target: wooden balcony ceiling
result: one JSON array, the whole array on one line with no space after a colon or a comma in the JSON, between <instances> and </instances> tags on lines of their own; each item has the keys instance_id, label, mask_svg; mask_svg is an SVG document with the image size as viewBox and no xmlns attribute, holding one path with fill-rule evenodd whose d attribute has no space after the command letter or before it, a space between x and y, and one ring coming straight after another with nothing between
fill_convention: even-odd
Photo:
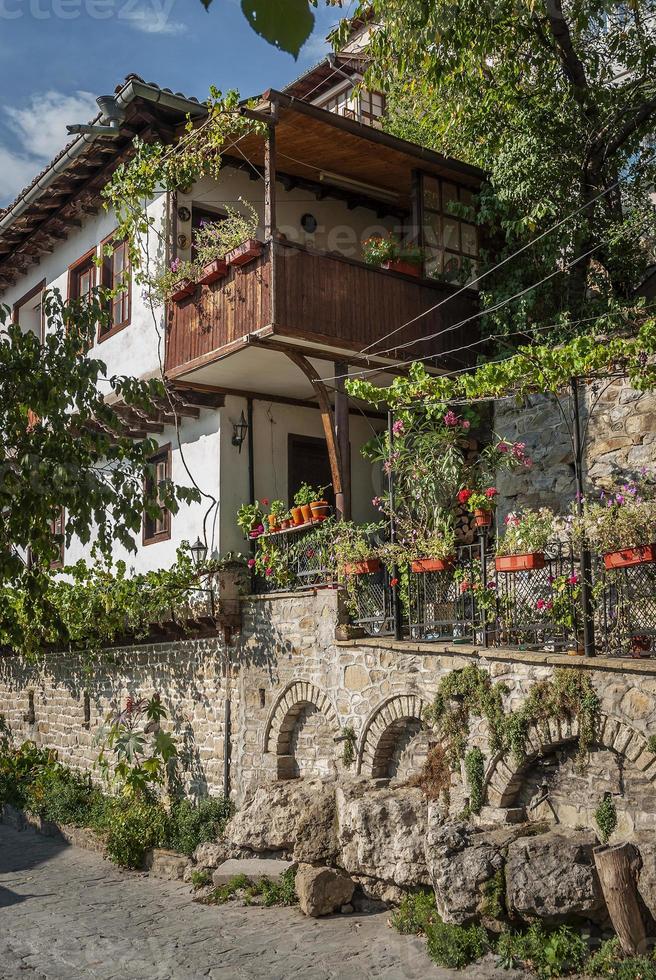
<instances>
[{"instance_id":1,"label":"wooden balcony ceiling","mask_svg":"<svg viewBox=\"0 0 656 980\"><path fill-rule=\"evenodd\" d=\"M264 97L273 110L277 109L276 142L277 168L288 175L319 181L322 172L334 174L379 188L394 196L400 207L410 209L413 170L418 169L448 178L476 189L486 175L479 168L451 159L368 126L324 110L281 93L271 91ZM238 142L239 149L252 164L261 168L264 163L264 138L258 135L247 135Z\"/></svg>"}]
</instances>

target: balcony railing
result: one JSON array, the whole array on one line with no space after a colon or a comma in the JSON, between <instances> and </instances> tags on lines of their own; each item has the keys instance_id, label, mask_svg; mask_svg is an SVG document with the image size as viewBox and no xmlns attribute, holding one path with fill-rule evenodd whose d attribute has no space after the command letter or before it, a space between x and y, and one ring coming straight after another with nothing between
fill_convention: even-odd
<instances>
[{"instance_id":1,"label":"balcony railing","mask_svg":"<svg viewBox=\"0 0 656 980\"><path fill-rule=\"evenodd\" d=\"M439 356L465 343L472 334L472 323L430 340L421 340L474 314L479 300L474 290L465 290L442 308L433 309L440 301L457 292L457 287L378 268L332 253L321 253L290 243L266 244L261 255L245 266L230 268L226 277L208 286L198 286L194 294L180 302L170 304L165 370L178 376L244 346L249 335L259 334L260 339L273 334L342 350L359 350L421 314L420 319L393 335L399 346L417 339L411 351L415 357ZM440 363L450 365L448 355Z\"/></svg>"}]
</instances>

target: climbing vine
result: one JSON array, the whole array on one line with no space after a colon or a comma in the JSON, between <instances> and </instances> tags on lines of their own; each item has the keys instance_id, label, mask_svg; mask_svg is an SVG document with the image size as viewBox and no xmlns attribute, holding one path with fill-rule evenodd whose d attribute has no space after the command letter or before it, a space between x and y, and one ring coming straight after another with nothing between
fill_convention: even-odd
<instances>
[{"instance_id":1,"label":"climbing vine","mask_svg":"<svg viewBox=\"0 0 656 980\"><path fill-rule=\"evenodd\" d=\"M354 729L350 726L346 726L342 729L343 749L342 760L343 764L346 768L350 768L353 764L355 760L355 753L356 737Z\"/></svg>"},{"instance_id":2,"label":"climbing vine","mask_svg":"<svg viewBox=\"0 0 656 980\"><path fill-rule=\"evenodd\" d=\"M614 802L610 793L607 791L596 809L594 815L599 832L600 838L603 844L607 844L617 825L617 814Z\"/></svg>"},{"instance_id":3,"label":"climbing vine","mask_svg":"<svg viewBox=\"0 0 656 980\"><path fill-rule=\"evenodd\" d=\"M578 748L578 763L582 766L596 738L599 718L600 704L589 677L581 671L569 668L556 669L551 679L538 681L532 687L522 705L515 711L504 711L504 698L509 692L504 682L494 682L486 671L473 664L460 670L453 671L443 678L433 701L424 712L425 720L436 727L443 739L442 754L439 761L446 771L449 767L454 771L463 760L470 794L470 812L479 813L483 800L484 772L484 757L480 747L466 751L471 731L471 717L478 717L486 721L488 745L491 755L510 755L518 766L526 760L529 728L533 725L546 731L549 720L577 720L579 725ZM445 774L433 774L433 781L440 783Z\"/></svg>"}]
</instances>

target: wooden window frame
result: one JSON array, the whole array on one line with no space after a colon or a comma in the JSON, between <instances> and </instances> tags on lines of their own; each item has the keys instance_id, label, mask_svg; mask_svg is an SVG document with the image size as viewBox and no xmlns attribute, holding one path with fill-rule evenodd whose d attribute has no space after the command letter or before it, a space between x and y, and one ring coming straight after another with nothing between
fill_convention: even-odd
<instances>
[{"instance_id":1,"label":"wooden window frame","mask_svg":"<svg viewBox=\"0 0 656 980\"><path fill-rule=\"evenodd\" d=\"M65 508L62 506L60 509L60 517L62 540L60 546L60 557L50 562L50 569L54 570L63 568L65 561L65 538L66 516ZM51 532L54 537L56 529L57 518L53 518L50 523L51 525Z\"/></svg>"},{"instance_id":2,"label":"wooden window frame","mask_svg":"<svg viewBox=\"0 0 656 980\"><path fill-rule=\"evenodd\" d=\"M81 256L73 263L68 267L68 273L67 296L69 301L80 298L74 286L78 281L78 277L83 268L90 267L92 271L92 288L96 286L97 272L97 268L93 260L97 257L97 246L94 246Z\"/></svg>"},{"instance_id":3,"label":"wooden window frame","mask_svg":"<svg viewBox=\"0 0 656 980\"><path fill-rule=\"evenodd\" d=\"M148 525L152 519L144 512L142 523L142 541L143 547L171 539L171 513L167 508L162 508L165 516L163 530L150 532ZM162 460L166 460L166 478L171 480L172 476L172 446L170 442L159 447L158 451L150 457L149 463L155 465ZM148 476L144 476L144 496L148 490Z\"/></svg>"},{"instance_id":4,"label":"wooden window frame","mask_svg":"<svg viewBox=\"0 0 656 980\"><path fill-rule=\"evenodd\" d=\"M25 305L36 296L43 293L47 285L47 280L44 278L12 305L12 320L14 324L19 324L19 311L21 307ZM41 307L40 324L40 332L39 336L41 344L43 344L45 335L45 323L43 309Z\"/></svg>"},{"instance_id":5,"label":"wooden window frame","mask_svg":"<svg viewBox=\"0 0 656 980\"><path fill-rule=\"evenodd\" d=\"M132 304L132 287L131 270L127 253L127 243L125 239L119 239L115 231L103 239L100 244L101 258L104 263L105 259L104 250L107 245L114 245L112 255L108 257L112 264L112 283L106 288L113 289L113 253L116 247L126 245L126 260L125 269L127 273L128 285L126 294L127 300L127 311L126 318L117 324L113 324L103 332L99 323L96 340L99 345L131 324ZM100 282L103 287L107 285L104 280L104 264L100 268ZM109 318L113 318L113 302L110 308Z\"/></svg>"},{"instance_id":6,"label":"wooden window frame","mask_svg":"<svg viewBox=\"0 0 656 980\"><path fill-rule=\"evenodd\" d=\"M472 189L454 179L424 171L417 171L419 179L416 188L416 192L419 196L418 207L420 224L419 229L419 242L424 251L436 247L427 244L425 235L428 215L436 215L440 222L440 236L442 240L441 250L442 256L442 267L441 274L444 274L444 259L448 256L456 257L461 268L463 260L471 261L475 268L480 261L480 253L481 247L479 226L472 221L468 221L452 214L445 209L443 192L443 184L451 184L456 188L457 200L460 201L462 192L475 193ZM443 224L445 219L453 221L458 225L458 249L445 247ZM470 225L475 229L476 237L476 251L473 255L464 251L462 244L462 224ZM435 180L439 187L439 208L430 207L426 205L425 190L425 179ZM426 274L426 257L424 254L423 267L423 274L429 278L438 278Z\"/></svg>"}]
</instances>

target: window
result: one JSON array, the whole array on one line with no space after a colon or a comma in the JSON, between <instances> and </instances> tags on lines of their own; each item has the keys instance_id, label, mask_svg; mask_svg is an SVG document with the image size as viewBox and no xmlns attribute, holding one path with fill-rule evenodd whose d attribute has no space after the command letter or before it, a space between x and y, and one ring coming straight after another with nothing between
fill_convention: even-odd
<instances>
[{"instance_id":1,"label":"window","mask_svg":"<svg viewBox=\"0 0 656 980\"><path fill-rule=\"evenodd\" d=\"M59 557L51 561L50 566L53 569L62 567L64 563L65 549L65 511L62 506L50 524L50 528L52 536L59 539Z\"/></svg>"},{"instance_id":2,"label":"window","mask_svg":"<svg viewBox=\"0 0 656 980\"><path fill-rule=\"evenodd\" d=\"M68 293L69 299L85 300L90 302L92 298L92 292L95 285L95 277L96 267L95 263L96 253L95 247L77 261L74 265L69 268Z\"/></svg>"},{"instance_id":3,"label":"window","mask_svg":"<svg viewBox=\"0 0 656 980\"><path fill-rule=\"evenodd\" d=\"M42 302L44 290L46 286L45 278L13 305L13 322L19 324L23 333L32 332L43 342L44 336L44 315Z\"/></svg>"},{"instance_id":4,"label":"window","mask_svg":"<svg viewBox=\"0 0 656 980\"><path fill-rule=\"evenodd\" d=\"M149 497L156 497L159 502L161 495L161 485L171 480L171 444L162 447L149 461L153 470L145 477L145 495ZM171 515L166 507L160 505L159 512L154 518L145 513L143 523L143 544L146 545L170 538L171 530Z\"/></svg>"},{"instance_id":5,"label":"window","mask_svg":"<svg viewBox=\"0 0 656 980\"><path fill-rule=\"evenodd\" d=\"M360 105L361 121L377 128L380 128L380 120L384 113L385 109L385 98L382 93L376 92L362 91L360 97Z\"/></svg>"},{"instance_id":6,"label":"window","mask_svg":"<svg viewBox=\"0 0 656 980\"><path fill-rule=\"evenodd\" d=\"M327 487L324 496L334 506L334 493L332 485L332 476L326 441L320 438L288 434L288 497L291 505L295 494L303 483L308 483L313 486Z\"/></svg>"},{"instance_id":7,"label":"window","mask_svg":"<svg viewBox=\"0 0 656 980\"><path fill-rule=\"evenodd\" d=\"M102 324L99 331L99 341L101 341L129 324L131 311L131 281L129 263L128 250L126 241L114 241L111 237L103 242L103 255L101 281L104 288L114 293L110 301L109 321ZM106 246L111 246L111 252Z\"/></svg>"},{"instance_id":8,"label":"window","mask_svg":"<svg viewBox=\"0 0 656 980\"><path fill-rule=\"evenodd\" d=\"M455 277L465 260L469 265L472 277L476 275L476 267L478 256L478 227L453 211L462 211L462 206L473 207L473 192L450 181L422 174L423 245L425 252L425 274L432 278Z\"/></svg>"},{"instance_id":9,"label":"window","mask_svg":"<svg viewBox=\"0 0 656 980\"><path fill-rule=\"evenodd\" d=\"M197 255L195 245L195 232L209 224L215 224L225 220L226 215L221 213L204 208L192 205L192 233L191 252L192 262L196 259Z\"/></svg>"}]
</instances>

